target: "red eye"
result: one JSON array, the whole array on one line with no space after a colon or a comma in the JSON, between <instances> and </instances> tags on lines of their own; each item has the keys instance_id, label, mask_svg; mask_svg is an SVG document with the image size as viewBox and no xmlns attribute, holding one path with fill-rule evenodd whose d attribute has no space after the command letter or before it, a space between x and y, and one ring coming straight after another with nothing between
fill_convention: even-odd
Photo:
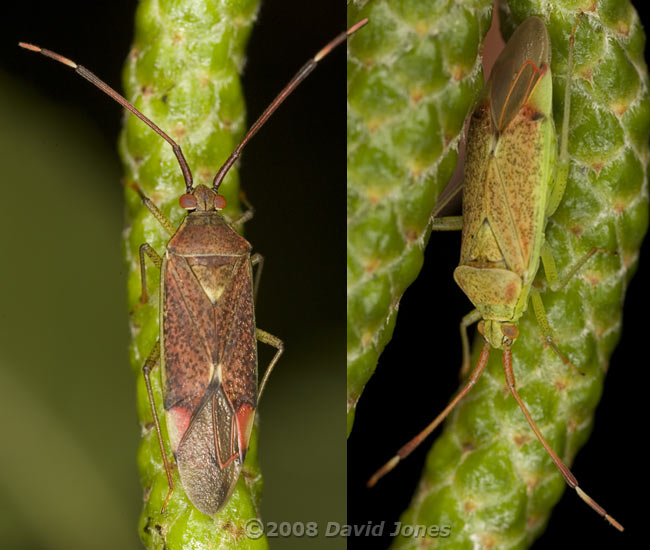
<instances>
[{"instance_id":1,"label":"red eye","mask_svg":"<svg viewBox=\"0 0 650 550\"><path fill-rule=\"evenodd\" d=\"M216 195L214 199L214 205L215 209L220 210L226 207L226 200L224 196L220 195Z\"/></svg>"},{"instance_id":2,"label":"red eye","mask_svg":"<svg viewBox=\"0 0 650 550\"><path fill-rule=\"evenodd\" d=\"M195 209L197 205L197 201L193 194L187 193L182 195L179 199L179 203L182 208L187 210L191 210Z\"/></svg>"}]
</instances>

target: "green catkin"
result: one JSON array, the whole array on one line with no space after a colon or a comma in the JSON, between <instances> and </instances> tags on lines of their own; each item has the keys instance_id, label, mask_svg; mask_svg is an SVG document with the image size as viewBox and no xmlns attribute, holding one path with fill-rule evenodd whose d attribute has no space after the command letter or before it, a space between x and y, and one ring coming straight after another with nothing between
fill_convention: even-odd
<instances>
[{"instance_id":1,"label":"green catkin","mask_svg":"<svg viewBox=\"0 0 650 550\"><path fill-rule=\"evenodd\" d=\"M545 233L561 273L593 246L618 252L596 255L557 293L548 288L541 268L536 281L559 347L585 375L566 367L544 343L531 306L521 319L519 337L513 347L513 362L518 390L548 442L569 466L592 430L594 410L601 395L609 359L621 335L621 315L625 291L636 268L640 246L648 225L648 200L647 179L650 106L647 69L643 59L645 37L637 15L630 3L613 0L581 3L511 0L502 7L502 23L506 37L526 18L535 14L546 20L552 44L555 128L561 128L569 34L581 9L585 13L577 32L572 83L569 149L571 164L566 193L558 210L549 221ZM480 549L526 549L543 532L552 509L567 488L563 478L532 433L505 385L501 353L494 350L487 368L469 396L455 409L429 454L420 484L401 520L405 525L450 525L449 537L395 539L394 548ZM611 529L594 515L594 528ZM582 480L588 493L597 480ZM479 349L476 345L471 355L475 365ZM607 508L614 508L611 503L600 502Z\"/></svg>"},{"instance_id":2,"label":"green catkin","mask_svg":"<svg viewBox=\"0 0 650 550\"><path fill-rule=\"evenodd\" d=\"M348 370L347 391L348 433L352 426L356 406L364 387L374 370L379 356L392 335L401 295L417 275L423 263L423 252L430 235L430 215L440 193L454 172L463 122L470 111L483 83L479 52L490 21L492 0L423 1L356 0L348 4L348 24L367 16L370 22L364 30L349 41L348 60L347 306L347 340Z\"/></svg>"},{"instance_id":3,"label":"green catkin","mask_svg":"<svg viewBox=\"0 0 650 550\"><path fill-rule=\"evenodd\" d=\"M174 2L163 0L143 0L137 10L134 42L125 66L123 80L126 97L181 145L194 176L194 183L210 186L215 173L246 131L245 110L239 78L244 59L244 49L258 10L258 0L209 1L185 0ZM155 268L147 269L149 300L144 306L137 308L141 290L137 248L147 241L162 255L169 237L132 189L125 185L127 208L127 226L124 236L128 271L128 299L133 339L130 350L132 368L137 380L138 412L144 435L138 453L138 465L144 490L144 506L138 527L141 539L147 548L172 550L190 548L268 548L266 539L253 540L245 535L246 520L257 518L262 480L257 460L257 438L254 432L240 479L231 498L223 510L213 517L202 514L187 500L175 467L173 473L175 489L164 515L161 510L168 486L142 373L142 366L158 335L159 272ZM184 214L177 201L185 189L181 171L170 146L134 116L127 115L119 146L125 170L125 182L135 182L177 227ZM227 199L226 215L235 216L240 212L238 201L238 173L234 167L219 190ZM152 374L153 389L165 440L166 436L159 372L157 367ZM166 440L168 457L174 458Z\"/></svg>"}]
</instances>

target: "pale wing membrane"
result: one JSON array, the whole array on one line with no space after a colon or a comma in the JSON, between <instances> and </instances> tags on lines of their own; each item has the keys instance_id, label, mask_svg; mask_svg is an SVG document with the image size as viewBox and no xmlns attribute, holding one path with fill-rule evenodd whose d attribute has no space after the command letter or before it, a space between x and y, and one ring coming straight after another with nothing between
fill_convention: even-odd
<instances>
[{"instance_id":1,"label":"pale wing membrane","mask_svg":"<svg viewBox=\"0 0 650 550\"><path fill-rule=\"evenodd\" d=\"M184 489L195 506L202 512L209 515L214 515L229 498L240 474L242 465L239 456L238 441L234 419L234 411L221 386L217 384L213 391L195 415L176 452L176 460ZM217 427L212 420L216 417L221 419Z\"/></svg>"},{"instance_id":2,"label":"pale wing membrane","mask_svg":"<svg viewBox=\"0 0 650 550\"><path fill-rule=\"evenodd\" d=\"M550 60L550 44L544 22L539 18L531 17L516 29L491 71L489 86L493 120L495 126L499 131L503 130L520 110L539 77L539 69Z\"/></svg>"}]
</instances>

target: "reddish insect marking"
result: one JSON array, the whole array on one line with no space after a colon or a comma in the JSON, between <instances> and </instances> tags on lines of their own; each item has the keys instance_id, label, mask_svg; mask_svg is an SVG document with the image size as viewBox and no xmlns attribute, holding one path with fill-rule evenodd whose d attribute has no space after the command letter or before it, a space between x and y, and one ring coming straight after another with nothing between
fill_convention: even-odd
<instances>
[{"instance_id":1,"label":"reddish insect marking","mask_svg":"<svg viewBox=\"0 0 650 550\"><path fill-rule=\"evenodd\" d=\"M499 115L497 125L499 129L503 129L503 118L506 111L506 107L509 102L514 89L519 80L522 76L524 70L529 66L532 70L532 74L530 75L525 95L525 102L528 100L533 84L537 82L541 77L548 70L548 66L544 66L543 68L538 68L532 60L527 60L521 67L515 77L509 89L500 114Z\"/></svg>"},{"instance_id":2,"label":"reddish insect marking","mask_svg":"<svg viewBox=\"0 0 650 550\"><path fill-rule=\"evenodd\" d=\"M518 330L517 326L513 325L505 324L503 325L502 326L502 331L505 337L510 338L510 339L515 340L518 336Z\"/></svg>"},{"instance_id":3,"label":"reddish insect marking","mask_svg":"<svg viewBox=\"0 0 650 550\"><path fill-rule=\"evenodd\" d=\"M224 196L222 195L216 195L214 199L214 205L215 209L220 210L225 208L226 204L226 200Z\"/></svg>"},{"instance_id":4,"label":"reddish insect marking","mask_svg":"<svg viewBox=\"0 0 650 550\"><path fill-rule=\"evenodd\" d=\"M540 111L540 110L534 107L529 104L527 104L522 107L521 112L524 117L530 121L536 121L541 119L544 115Z\"/></svg>"},{"instance_id":5,"label":"reddish insect marking","mask_svg":"<svg viewBox=\"0 0 650 550\"><path fill-rule=\"evenodd\" d=\"M458 82L459 82L464 78L467 73L466 68L460 65L457 65L452 68L452 78Z\"/></svg>"},{"instance_id":6,"label":"reddish insect marking","mask_svg":"<svg viewBox=\"0 0 650 550\"><path fill-rule=\"evenodd\" d=\"M475 450L476 447L474 443L470 441L466 441L462 443L461 447L463 455L465 455Z\"/></svg>"},{"instance_id":7,"label":"reddish insect marking","mask_svg":"<svg viewBox=\"0 0 650 550\"><path fill-rule=\"evenodd\" d=\"M508 283L505 289L505 299L506 303L511 303L515 301L519 292L519 285L518 281L512 281Z\"/></svg>"},{"instance_id":8,"label":"reddish insect marking","mask_svg":"<svg viewBox=\"0 0 650 550\"><path fill-rule=\"evenodd\" d=\"M513 440L518 447L521 447L531 439L530 436L522 434L516 434L513 436Z\"/></svg>"},{"instance_id":9,"label":"reddish insect marking","mask_svg":"<svg viewBox=\"0 0 650 550\"><path fill-rule=\"evenodd\" d=\"M412 90L410 97L413 104L416 105L421 101L424 96L424 95L421 90L417 89L413 91Z\"/></svg>"},{"instance_id":10,"label":"reddish insect marking","mask_svg":"<svg viewBox=\"0 0 650 550\"><path fill-rule=\"evenodd\" d=\"M418 22L415 26L415 30L418 35L423 36L427 34L429 30L429 26L422 22Z\"/></svg>"},{"instance_id":11,"label":"reddish insect marking","mask_svg":"<svg viewBox=\"0 0 650 550\"><path fill-rule=\"evenodd\" d=\"M617 25L617 28L618 32L625 36L629 36L630 28L627 22L623 21L619 21ZM595 6L592 11L596 10Z\"/></svg>"},{"instance_id":12,"label":"reddish insect marking","mask_svg":"<svg viewBox=\"0 0 650 550\"><path fill-rule=\"evenodd\" d=\"M188 210L196 209L197 203L196 199L193 194L187 193L182 195L179 199L179 203L182 208Z\"/></svg>"},{"instance_id":13,"label":"reddish insect marking","mask_svg":"<svg viewBox=\"0 0 650 550\"><path fill-rule=\"evenodd\" d=\"M239 441L239 448L247 450L254 421L255 411L251 405L247 403L243 403L236 413L237 423L239 427L238 431Z\"/></svg>"},{"instance_id":14,"label":"reddish insect marking","mask_svg":"<svg viewBox=\"0 0 650 550\"><path fill-rule=\"evenodd\" d=\"M174 428L175 432L179 434L185 433L188 428L190 424L192 415L190 410L181 406L177 406L170 409L170 415L173 420Z\"/></svg>"},{"instance_id":15,"label":"reddish insect marking","mask_svg":"<svg viewBox=\"0 0 650 550\"><path fill-rule=\"evenodd\" d=\"M586 280L590 283L592 287L594 287L601 283L602 279L602 278L599 273L589 272L584 274L584 276Z\"/></svg>"},{"instance_id":16,"label":"reddish insect marking","mask_svg":"<svg viewBox=\"0 0 650 550\"><path fill-rule=\"evenodd\" d=\"M580 237L582 234L584 230L583 226L577 225L569 228L572 233L577 237Z\"/></svg>"}]
</instances>

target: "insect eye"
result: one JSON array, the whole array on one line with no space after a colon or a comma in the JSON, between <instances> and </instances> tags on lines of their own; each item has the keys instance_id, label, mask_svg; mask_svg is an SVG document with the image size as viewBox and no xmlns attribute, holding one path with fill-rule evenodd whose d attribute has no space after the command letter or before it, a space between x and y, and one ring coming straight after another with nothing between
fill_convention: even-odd
<instances>
[{"instance_id":1,"label":"insect eye","mask_svg":"<svg viewBox=\"0 0 650 550\"><path fill-rule=\"evenodd\" d=\"M224 196L220 195L216 195L214 199L214 205L215 209L220 210L226 207L226 200Z\"/></svg>"},{"instance_id":2,"label":"insect eye","mask_svg":"<svg viewBox=\"0 0 650 550\"><path fill-rule=\"evenodd\" d=\"M193 194L187 193L182 195L179 199L179 203L182 208L187 210L191 210L195 209L197 205L197 201Z\"/></svg>"},{"instance_id":3,"label":"insect eye","mask_svg":"<svg viewBox=\"0 0 650 550\"><path fill-rule=\"evenodd\" d=\"M518 330L516 326L512 325L503 325L502 329L503 331L504 336L512 340L516 339L518 336Z\"/></svg>"}]
</instances>

